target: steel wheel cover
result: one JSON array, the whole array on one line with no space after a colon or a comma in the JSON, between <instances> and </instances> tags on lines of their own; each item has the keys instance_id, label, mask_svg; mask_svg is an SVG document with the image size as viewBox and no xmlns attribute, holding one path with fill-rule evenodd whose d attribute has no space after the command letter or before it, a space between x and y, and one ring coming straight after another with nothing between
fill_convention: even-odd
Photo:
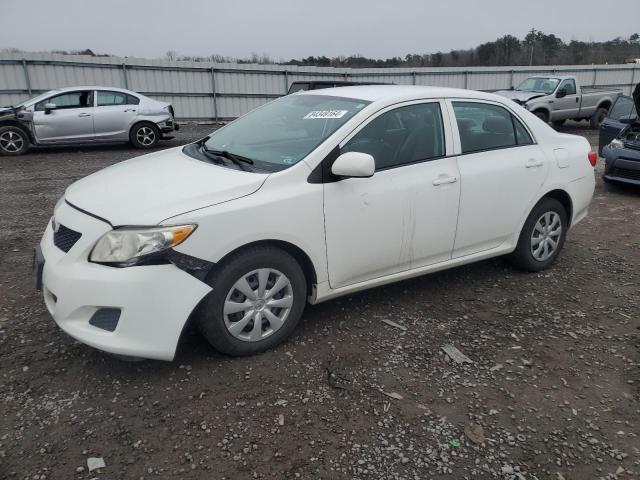
<instances>
[{"instance_id":1,"label":"steel wheel cover","mask_svg":"<svg viewBox=\"0 0 640 480\"><path fill-rule=\"evenodd\" d=\"M534 227L531 237L531 252L534 258L539 261L545 261L552 257L558 248L562 232L562 222L559 214L553 211L550 211L545 213L539 218Z\"/></svg>"},{"instance_id":2,"label":"steel wheel cover","mask_svg":"<svg viewBox=\"0 0 640 480\"><path fill-rule=\"evenodd\" d=\"M270 336L282 327L289 316L293 303L293 292L290 280L280 271L270 268L261 268L250 272L244 275L235 282L226 296L223 308L223 314L225 325L232 336L242 341L255 342L262 340Z\"/></svg>"},{"instance_id":3,"label":"steel wheel cover","mask_svg":"<svg viewBox=\"0 0 640 480\"><path fill-rule=\"evenodd\" d=\"M14 153L19 151L23 147L24 143L23 136L13 131L6 131L0 135L0 148L5 151L10 153Z\"/></svg>"}]
</instances>

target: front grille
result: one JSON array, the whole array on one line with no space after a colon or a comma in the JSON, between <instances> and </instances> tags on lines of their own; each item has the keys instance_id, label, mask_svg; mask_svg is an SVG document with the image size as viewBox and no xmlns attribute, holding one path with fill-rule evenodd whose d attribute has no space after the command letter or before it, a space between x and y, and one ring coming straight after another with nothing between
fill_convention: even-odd
<instances>
[{"instance_id":1,"label":"front grille","mask_svg":"<svg viewBox=\"0 0 640 480\"><path fill-rule=\"evenodd\" d=\"M68 228L63 225L59 225L58 231L54 231L54 242L55 246L66 253L70 250L81 237L81 233L75 231Z\"/></svg>"},{"instance_id":2,"label":"front grille","mask_svg":"<svg viewBox=\"0 0 640 480\"><path fill-rule=\"evenodd\" d=\"M640 143L635 143L625 142L624 145L624 147L629 149L636 150L640 150Z\"/></svg>"},{"instance_id":3,"label":"front grille","mask_svg":"<svg viewBox=\"0 0 640 480\"><path fill-rule=\"evenodd\" d=\"M627 169L614 167L609 175L610 176L625 178L635 180L640 180L640 170Z\"/></svg>"}]
</instances>

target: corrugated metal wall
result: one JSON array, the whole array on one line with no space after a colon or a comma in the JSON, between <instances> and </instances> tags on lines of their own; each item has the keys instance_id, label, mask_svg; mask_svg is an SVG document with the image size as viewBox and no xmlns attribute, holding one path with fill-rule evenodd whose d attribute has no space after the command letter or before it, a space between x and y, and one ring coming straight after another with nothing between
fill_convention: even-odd
<instances>
[{"instance_id":1,"label":"corrugated metal wall","mask_svg":"<svg viewBox=\"0 0 640 480\"><path fill-rule=\"evenodd\" d=\"M291 82L309 80L357 80L489 90L505 89L515 86L531 74L552 74L575 75L584 86L621 88L627 95L640 80L640 67L633 65L564 66L544 67L510 67L347 69L269 65L225 64L110 57L70 56L43 53L15 54L2 53L0 57L0 105L11 105L44 91L63 86L86 85L116 86L130 89L173 104L180 120L206 120L234 118L285 93Z\"/></svg>"}]
</instances>

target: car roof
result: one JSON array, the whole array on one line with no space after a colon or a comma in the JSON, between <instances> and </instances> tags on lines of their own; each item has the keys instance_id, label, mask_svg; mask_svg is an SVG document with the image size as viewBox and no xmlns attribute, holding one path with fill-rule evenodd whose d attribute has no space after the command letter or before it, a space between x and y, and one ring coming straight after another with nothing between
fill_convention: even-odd
<instances>
[{"instance_id":1,"label":"car roof","mask_svg":"<svg viewBox=\"0 0 640 480\"><path fill-rule=\"evenodd\" d=\"M100 90L115 91L124 93L140 95L135 92L125 89L119 87L115 87L97 86L78 86L62 87L50 90L53 92L63 92L81 90Z\"/></svg>"},{"instance_id":2,"label":"car roof","mask_svg":"<svg viewBox=\"0 0 640 480\"><path fill-rule=\"evenodd\" d=\"M372 102L385 101L407 101L428 98L460 98L475 99L497 101L501 103L505 103L504 97L485 92L478 91L444 87L422 86L394 85L361 85L357 86L345 86L334 88L296 92L294 95L323 95L358 99Z\"/></svg>"}]
</instances>

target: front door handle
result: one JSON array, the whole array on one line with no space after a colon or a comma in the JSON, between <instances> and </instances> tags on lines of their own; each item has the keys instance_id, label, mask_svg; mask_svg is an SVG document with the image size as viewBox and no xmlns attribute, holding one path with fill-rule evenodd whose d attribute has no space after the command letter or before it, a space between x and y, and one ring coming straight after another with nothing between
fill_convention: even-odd
<instances>
[{"instance_id":1,"label":"front door handle","mask_svg":"<svg viewBox=\"0 0 640 480\"><path fill-rule=\"evenodd\" d=\"M458 178L454 176L450 176L442 175L433 180L432 184L435 186L441 186L439 185L449 184L457 182Z\"/></svg>"},{"instance_id":2,"label":"front door handle","mask_svg":"<svg viewBox=\"0 0 640 480\"><path fill-rule=\"evenodd\" d=\"M136 112L136 109L125 109L124 112Z\"/></svg>"},{"instance_id":3,"label":"front door handle","mask_svg":"<svg viewBox=\"0 0 640 480\"><path fill-rule=\"evenodd\" d=\"M88 113L87 113L81 113L77 116L80 117L88 117L92 115Z\"/></svg>"},{"instance_id":4,"label":"front door handle","mask_svg":"<svg viewBox=\"0 0 640 480\"><path fill-rule=\"evenodd\" d=\"M534 168L541 167L543 164L543 162L535 159L530 159L525 163L525 167L528 168Z\"/></svg>"}]
</instances>

